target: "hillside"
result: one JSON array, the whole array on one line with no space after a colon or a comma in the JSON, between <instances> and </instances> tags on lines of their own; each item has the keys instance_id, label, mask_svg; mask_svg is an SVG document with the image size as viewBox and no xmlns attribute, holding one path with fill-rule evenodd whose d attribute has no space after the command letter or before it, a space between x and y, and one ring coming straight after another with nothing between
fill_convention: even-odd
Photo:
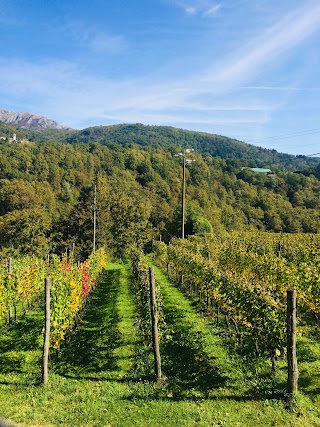
<instances>
[{"instance_id":1,"label":"hillside","mask_svg":"<svg viewBox=\"0 0 320 427\"><path fill-rule=\"evenodd\" d=\"M92 245L93 186L97 184L98 224L98 244L106 244L119 256L123 256L133 242L148 247L153 238L167 241L181 233L181 159L174 156L177 148L166 149L129 143L125 146L114 142L108 146L97 143L72 143L45 142L29 144L8 143L1 141L0 146L0 246L10 253L17 251L24 253L35 252L42 255L50 251L60 253L76 244L78 256L81 260L90 253ZM319 167L310 168L302 174L283 170L270 176L241 168L248 163L237 159L224 159L195 151L192 155L195 161L188 169L186 175L186 234L239 230L261 230L281 232L320 232L320 196ZM30 137L30 133L23 131L25 137Z\"/></svg>"},{"instance_id":2,"label":"hillside","mask_svg":"<svg viewBox=\"0 0 320 427\"><path fill-rule=\"evenodd\" d=\"M148 126L141 124L120 124L111 126L97 126L78 131L72 131L65 133L55 133L43 132L42 135L48 140L55 138L70 143L81 142L85 143L96 142L109 146L112 144L118 144L126 147L135 144L142 146L160 147L171 151L180 148L192 148L201 153L207 153L225 159L237 159L248 162L253 166L261 167L266 166L274 168L287 169L301 169L318 163L318 159L311 159L305 156L296 156L283 153L279 153L275 150L266 149L252 145L224 136L180 129L172 127L162 126Z\"/></svg>"},{"instance_id":3,"label":"hillside","mask_svg":"<svg viewBox=\"0 0 320 427\"><path fill-rule=\"evenodd\" d=\"M301 156L296 156L262 148L223 136L174 128L165 126L148 126L141 124L120 124L109 126L97 126L79 130L55 128L47 129L32 129L26 130L19 128L11 128L10 132L36 142L60 142L72 144L80 142L87 144L95 142L108 146L117 145L128 147L133 144L145 147L147 146L163 148L172 152L184 148L192 148L201 153L208 153L213 156L225 159L237 159L244 162L243 166L262 167L267 167L278 170L282 169L299 170L317 165L318 159ZM8 131L8 127L0 122L0 136Z\"/></svg>"}]
</instances>

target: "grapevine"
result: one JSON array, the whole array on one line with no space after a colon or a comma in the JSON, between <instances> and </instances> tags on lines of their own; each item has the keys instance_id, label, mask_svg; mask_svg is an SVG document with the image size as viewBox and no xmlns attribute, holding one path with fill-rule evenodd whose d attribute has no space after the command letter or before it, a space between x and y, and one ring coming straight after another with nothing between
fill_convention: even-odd
<instances>
[{"instance_id":1,"label":"grapevine","mask_svg":"<svg viewBox=\"0 0 320 427\"><path fill-rule=\"evenodd\" d=\"M270 233L227 233L223 235L203 238L195 236L188 239L178 239L173 241L167 247L162 243L157 243L155 250L157 258L162 266L166 267L172 279L190 293L198 295L207 309L213 306L233 322L239 339L241 340L241 331L251 337L257 349L269 351L274 369L275 355L285 351L286 343L286 290L290 287L297 289L299 305L302 309L310 311L318 319L320 315L320 235L289 235Z\"/></svg>"}]
</instances>

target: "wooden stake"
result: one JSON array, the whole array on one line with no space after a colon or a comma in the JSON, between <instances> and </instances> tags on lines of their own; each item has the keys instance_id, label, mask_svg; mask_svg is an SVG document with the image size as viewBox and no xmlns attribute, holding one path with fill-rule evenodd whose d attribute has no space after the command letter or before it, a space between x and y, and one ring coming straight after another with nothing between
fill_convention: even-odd
<instances>
[{"instance_id":1,"label":"wooden stake","mask_svg":"<svg viewBox=\"0 0 320 427\"><path fill-rule=\"evenodd\" d=\"M8 324L12 324L12 316L13 318L12 313L12 307L9 307L8 312Z\"/></svg>"},{"instance_id":2,"label":"wooden stake","mask_svg":"<svg viewBox=\"0 0 320 427\"><path fill-rule=\"evenodd\" d=\"M11 256L8 260L8 271L11 275L12 271L12 258Z\"/></svg>"},{"instance_id":3,"label":"wooden stake","mask_svg":"<svg viewBox=\"0 0 320 427\"><path fill-rule=\"evenodd\" d=\"M154 271L153 267L149 267L149 271L150 293L150 309L152 328L152 337L153 345L154 359L155 373L157 380L160 380L162 376L161 367L161 359L159 345L158 327L157 322L158 322L157 315L156 297L155 284L155 280Z\"/></svg>"},{"instance_id":4,"label":"wooden stake","mask_svg":"<svg viewBox=\"0 0 320 427\"><path fill-rule=\"evenodd\" d=\"M97 212L97 188L95 184L94 188L94 192L93 209L93 253L95 253L96 247L96 230Z\"/></svg>"},{"instance_id":5,"label":"wooden stake","mask_svg":"<svg viewBox=\"0 0 320 427\"><path fill-rule=\"evenodd\" d=\"M167 263L167 273L169 277L170 275L170 265L171 264Z\"/></svg>"},{"instance_id":6,"label":"wooden stake","mask_svg":"<svg viewBox=\"0 0 320 427\"><path fill-rule=\"evenodd\" d=\"M48 383L48 361L49 355L50 333L50 279L45 277L45 320L44 341L43 345L42 366L42 382L44 385Z\"/></svg>"},{"instance_id":7,"label":"wooden stake","mask_svg":"<svg viewBox=\"0 0 320 427\"><path fill-rule=\"evenodd\" d=\"M287 350L288 372L288 380L287 387L289 395L292 397L297 394L298 390L298 367L296 353L296 309L297 311L296 302L296 291L292 289L288 289L287 292Z\"/></svg>"},{"instance_id":8,"label":"wooden stake","mask_svg":"<svg viewBox=\"0 0 320 427\"><path fill-rule=\"evenodd\" d=\"M11 256L8 260L8 264L7 269L8 267L8 273L11 274L12 272L12 258ZM8 323L11 324L12 322L12 307L9 307L8 314Z\"/></svg>"}]
</instances>

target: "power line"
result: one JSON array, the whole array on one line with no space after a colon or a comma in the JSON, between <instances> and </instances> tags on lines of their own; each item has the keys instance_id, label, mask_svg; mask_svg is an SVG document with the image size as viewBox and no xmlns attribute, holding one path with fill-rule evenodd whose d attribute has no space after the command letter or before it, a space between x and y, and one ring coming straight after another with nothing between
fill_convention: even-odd
<instances>
[{"instance_id":1,"label":"power line","mask_svg":"<svg viewBox=\"0 0 320 427\"><path fill-rule=\"evenodd\" d=\"M308 157L320 155L320 153L317 153L308 155L306 156Z\"/></svg>"},{"instance_id":2,"label":"power line","mask_svg":"<svg viewBox=\"0 0 320 427\"><path fill-rule=\"evenodd\" d=\"M298 131L290 134L282 134L275 136L271 136L263 139L257 140L255 140L255 143L262 143L266 141L270 141L271 140L272 142L281 140L293 138L301 136L310 135L312 135L320 133L320 128L316 128L307 130L302 131Z\"/></svg>"}]
</instances>

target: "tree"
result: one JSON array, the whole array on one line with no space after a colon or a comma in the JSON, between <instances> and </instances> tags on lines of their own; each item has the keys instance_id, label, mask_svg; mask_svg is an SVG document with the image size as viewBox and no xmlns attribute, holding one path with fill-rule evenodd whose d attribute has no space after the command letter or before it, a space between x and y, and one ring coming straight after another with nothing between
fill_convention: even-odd
<instances>
[{"instance_id":1,"label":"tree","mask_svg":"<svg viewBox=\"0 0 320 427\"><path fill-rule=\"evenodd\" d=\"M115 192L111 194L110 213L110 230L112 235L113 245L115 255L121 258L126 257L127 252L132 244L142 247L149 241L151 240L151 226L149 220L151 212L151 206L149 200L138 194L133 197L130 196L121 192Z\"/></svg>"},{"instance_id":2,"label":"tree","mask_svg":"<svg viewBox=\"0 0 320 427\"><path fill-rule=\"evenodd\" d=\"M0 246L10 248L10 247L15 248L21 253L29 253L36 254L39 256L45 256L50 247L49 231L51 226L51 219L47 212L39 208L33 209L26 209L10 212L0 217Z\"/></svg>"}]
</instances>

